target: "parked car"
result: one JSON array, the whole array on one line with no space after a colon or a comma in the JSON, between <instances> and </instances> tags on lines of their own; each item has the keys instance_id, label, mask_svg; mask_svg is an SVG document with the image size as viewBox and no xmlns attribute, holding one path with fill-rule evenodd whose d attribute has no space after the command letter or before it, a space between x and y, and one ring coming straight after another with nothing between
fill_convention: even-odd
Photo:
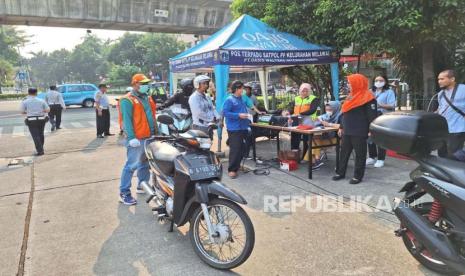
<instances>
[{"instance_id":1,"label":"parked car","mask_svg":"<svg viewBox=\"0 0 465 276\"><path fill-rule=\"evenodd\" d=\"M62 85L58 85L57 88L58 92L62 93L64 101L66 106L73 105L81 105L84 107L90 108L94 106L94 96L98 89L94 84L64 84ZM38 95L38 98L45 99L46 91Z\"/></svg>"},{"instance_id":2,"label":"parked car","mask_svg":"<svg viewBox=\"0 0 465 276\"><path fill-rule=\"evenodd\" d=\"M252 93L257 96L261 96L262 94L261 86L259 82L253 81L248 83L252 86ZM268 84L268 95L272 95L275 93L275 89L272 84Z\"/></svg>"}]
</instances>

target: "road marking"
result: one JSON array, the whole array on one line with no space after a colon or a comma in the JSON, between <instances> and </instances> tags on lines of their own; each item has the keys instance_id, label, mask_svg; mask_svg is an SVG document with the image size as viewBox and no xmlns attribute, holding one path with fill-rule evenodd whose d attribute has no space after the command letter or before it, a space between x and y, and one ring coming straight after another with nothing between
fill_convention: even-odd
<instances>
[{"instance_id":1,"label":"road marking","mask_svg":"<svg viewBox=\"0 0 465 276\"><path fill-rule=\"evenodd\" d=\"M14 126L13 131L13 136L25 136L25 126Z\"/></svg>"},{"instance_id":2,"label":"road marking","mask_svg":"<svg viewBox=\"0 0 465 276\"><path fill-rule=\"evenodd\" d=\"M78 122L70 122L71 125L75 128L84 128L84 125Z\"/></svg>"},{"instance_id":3,"label":"road marking","mask_svg":"<svg viewBox=\"0 0 465 276\"><path fill-rule=\"evenodd\" d=\"M96 127L96 121L88 121L87 123L94 127Z\"/></svg>"}]
</instances>

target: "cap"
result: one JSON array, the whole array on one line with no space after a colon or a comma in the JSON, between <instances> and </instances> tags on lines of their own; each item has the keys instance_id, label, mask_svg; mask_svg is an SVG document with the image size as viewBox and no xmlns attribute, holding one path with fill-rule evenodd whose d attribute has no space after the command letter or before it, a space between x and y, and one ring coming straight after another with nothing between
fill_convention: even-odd
<instances>
[{"instance_id":1,"label":"cap","mask_svg":"<svg viewBox=\"0 0 465 276\"><path fill-rule=\"evenodd\" d=\"M133 75L131 83L133 86L136 83L145 83L150 82L150 78L149 80L144 74L137 74Z\"/></svg>"}]
</instances>

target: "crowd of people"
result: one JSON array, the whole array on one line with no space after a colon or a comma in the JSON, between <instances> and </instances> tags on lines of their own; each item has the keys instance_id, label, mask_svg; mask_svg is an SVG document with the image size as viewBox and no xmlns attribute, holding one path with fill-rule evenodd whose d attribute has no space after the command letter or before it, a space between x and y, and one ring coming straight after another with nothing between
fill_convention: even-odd
<instances>
[{"instance_id":1,"label":"crowd of people","mask_svg":"<svg viewBox=\"0 0 465 276\"><path fill-rule=\"evenodd\" d=\"M396 107L396 94L390 87L386 76L378 75L373 80L373 86L369 89L369 81L363 74L352 74L347 77L350 93L343 103L336 101L330 101L324 105L324 113L317 115L321 100L313 94L312 86L307 83L301 84L293 105L289 110L283 110L282 115L289 116L288 124L316 127L330 127L338 129L338 133L315 136L311 144L318 146L336 138L335 134L341 137L341 149L338 169L332 179L337 181L345 178L348 164L351 154L355 153L353 177L349 180L350 184L359 184L363 179L367 165L373 165L376 169L385 166L386 150L374 144L370 138L369 125L378 116L394 111ZM225 122L228 135L229 155L228 176L236 179L243 158L248 158L252 136L250 125L263 112L259 110L257 98L253 95L251 86L238 80L232 82L230 86L230 94L225 100L220 114L216 109L212 97L206 93L212 86L210 77L202 74L192 79L184 79L180 82L182 91L175 94L159 107L167 107L174 104L179 104L191 112L193 122L192 129L204 131L213 139L213 132L209 125ZM131 86L119 100L120 124L126 138L127 159L122 172L120 187L120 200L127 205L137 204L130 191L132 175L137 171L138 181L137 192L143 193L140 183L148 180L150 176L148 163L140 158L143 153L143 141L156 133L157 129L155 100L149 95L151 80L142 74L137 74L132 77ZM433 111L443 116L447 121L449 128L449 139L437 155L465 162L465 85L456 83L454 70L445 70L438 75L438 83L441 89L434 100ZM50 119L52 132L61 128L61 112L66 108L61 95L54 86L50 86L44 101L36 97L38 89L30 88L28 92L29 96L21 102L21 112L26 115L25 122L29 129L36 148L36 155L44 155L44 130L46 122ZM100 84L95 99L97 138L114 135L110 132L110 108L106 84ZM327 154L315 148L310 154L314 170L324 165ZM307 136L291 133L291 148L299 151L302 140L304 144L304 153L308 147Z\"/></svg>"}]
</instances>

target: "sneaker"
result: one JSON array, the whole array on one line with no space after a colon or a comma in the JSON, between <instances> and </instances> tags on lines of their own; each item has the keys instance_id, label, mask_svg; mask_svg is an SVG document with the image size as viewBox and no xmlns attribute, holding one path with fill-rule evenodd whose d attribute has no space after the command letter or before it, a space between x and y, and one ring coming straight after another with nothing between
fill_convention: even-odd
<instances>
[{"instance_id":1,"label":"sneaker","mask_svg":"<svg viewBox=\"0 0 465 276\"><path fill-rule=\"evenodd\" d=\"M120 194L120 202L124 204L125 205L133 205L137 204L137 202L132 196L129 192L128 194Z\"/></svg>"},{"instance_id":2,"label":"sneaker","mask_svg":"<svg viewBox=\"0 0 465 276\"><path fill-rule=\"evenodd\" d=\"M368 158L367 160L366 158L366 165L371 165L375 164L376 160L372 158Z\"/></svg>"},{"instance_id":3,"label":"sneaker","mask_svg":"<svg viewBox=\"0 0 465 276\"><path fill-rule=\"evenodd\" d=\"M384 166L384 160L377 160L375 164L374 165L375 168L380 168Z\"/></svg>"},{"instance_id":4,"label":"sneaker","mask_svg":"<svg viewBox=\"0 0 465 276\"><path fill-rule=\"evenodd\" d=\"M140 186L139 185L136 189L136 193L139 194L145 194L145 190Z\"/></svg>"},{"instance_id":5,"label":"sneaker","mask_svg":"<svg viewBox=\"0 0 465 276\"><path fill-rule=\"evenodd\" d=\"M245 160L252 160L254 158L250 157L245 157Z\"/></svg>"},{"instance_id":6,"label":"sneaker","mask_svg":"<svg viewBox=\"0 0 465 276\"><path fill-rule=\"evenodd\" d=\"M315 162L312 166L312 170L317 170L324 165L324 163L320 161Z\"/></svg>"}]
</instances>

